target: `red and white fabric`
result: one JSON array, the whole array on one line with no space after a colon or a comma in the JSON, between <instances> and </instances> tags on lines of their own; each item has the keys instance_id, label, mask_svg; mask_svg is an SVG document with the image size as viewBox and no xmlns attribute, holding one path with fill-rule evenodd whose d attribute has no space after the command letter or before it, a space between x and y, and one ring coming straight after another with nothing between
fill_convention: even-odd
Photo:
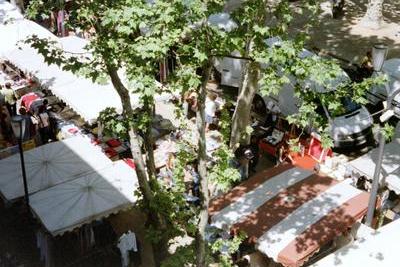
<instances>
[{"instance_id":1,"label":"red and white fabric","mask_svg":"<svg viewBox=\"0 0 400 267\"><path fill-rule=\"evenodd\" d=\"M211 224L219 228L226 229L236 232L242 231L247 234L249 242L254 243L257 249L284 266L300 266L322 246L349 227L367 212L368 194L353 187L347 181L339 182L331 178L316 174L310 171L297 168L287 164L261 172L233 189L229 192L211 201L210 206Z\"/></svg>"}]
</instances>

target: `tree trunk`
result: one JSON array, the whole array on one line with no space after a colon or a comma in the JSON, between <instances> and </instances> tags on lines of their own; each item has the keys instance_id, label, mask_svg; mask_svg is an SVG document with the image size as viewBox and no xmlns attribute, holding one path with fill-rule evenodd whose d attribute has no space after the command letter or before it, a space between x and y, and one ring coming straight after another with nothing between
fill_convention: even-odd
<instances>
[{"instance_id":1,"label":"tree trunk","mask_svg":"<svg viewBox=\"0 0 400 267\"><path fill-rule=\"evenodd\" d=\"M133 159L134 160L140 189L146 201L151 202L153 199L153 193L148 182L146 170L140 145L138 135L132 125L129 130L130 143L130 147ZM112 83L117 92L120 97L123 109L124 114L129 118L133 118L133 111L128 90L125 87L121 81L116 68L112 66L107 66L108 72L111 78Z\"/></svg>"},{"instance_id":2,"label":"tree trunk","mask_svg":"<svg viewBox=\"0 0 400 267\"><path fill-rule=\"evenodd\" d=\"M148 175L141 150L138 134L132 125L129 130L130 148L135 165L140 190L143 196L145 202L148 207L151 207L150 203L152 203L154 198L154 194L152 190L148 179ZM122 83L115 67L108 65L107 69L114 87L120 97L122 104L124 115L128 118L132 118L134 113L131 104L129 93L126 87ZM152 252L156 266L160 266L162 260L167 254L167 240L162 240L156 244L152 244L153 250ZM154 213L150 210L148 210L147 214L151 224L152 224L158 229L162 231L166 228L165 218L158 213ZM148 152L149 155L152 154L153 163L149 161L150 165L154 166L154 158L152 146L152 138L149 139L145 138L145 143L151 147ZM155 174L155 167L149 170L150 174Z\"/></svg>"},{"instance_id":3,"label":"tree trunk","mask_svg":"<svg viewBox=\"0 0 400 267\"><path fill-rule=\"evenodd\" d=\"M146 128L144 136L144 140L145 148L147 153L146 156L146 160L147 172L150 180L155 180L156 178L156 171L154 155L154 141L152 133L152 119L148 124ZM146 106L147 110L146 111L147 117L148 115L151 119L154 114L154 104L152 103L147 103Z\"/></svg>"},{"instance_id":4,"label":"tree trunk","mask_svg":"<svg viewBox=\"0 0 400 267\"><path fill-rule=\"evenodd\" d=\"M209 197L207 173L206 165L207 161L205 131L205 100L207 91L206 90L208 81L211 74L213 58L210 58L203 66L202 84L199 90L198 103L198 109L196 113L196 122L199 139L198 142L198 171L200 179L200 203L199 223L195 239L196 249L196 267L206 267L206 247L205 232L208 221L208 213Z\"/></svg>"},{"instance_id":5,"label":"tree trunk","mask_svg":"<svg viewBox=\"0 0 400 267\"><path fill-rule=\"evenodd\" d=\"M366 13L363 18L362 17L361 24L362 26L376 30L381 28L383 23L383 12L382 14L383 4L384 0L369 0Z\"/></svg>"},{"instance_id":6,"label":"tree trunk","mask_svg":"<svg viewBox=\"0 0 400 267\"><path fill-rule=\"evenodd\" d=\"M250 140L250 135L247 134L246 130L249 125L250 127L251 112L252 104L254 97L258 90L258 82L260 74L260 65L256 62L248 62L244 70L243 80L242 81L239 90L239 94L236 106L232 120L232 126L230 142L230 148L234 150L240 144L249 144ZM249 47L249 53L251 50L251 44Z\"/></svg>"}]
</instances>

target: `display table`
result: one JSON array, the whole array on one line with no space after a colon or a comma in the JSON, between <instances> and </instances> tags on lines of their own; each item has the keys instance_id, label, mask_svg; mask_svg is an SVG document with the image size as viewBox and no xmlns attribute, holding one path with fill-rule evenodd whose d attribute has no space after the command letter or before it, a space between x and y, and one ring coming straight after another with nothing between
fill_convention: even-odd
<instances>
[{"instance_id":1,"label":"display table","mask_svg":"<svg viewBox=\"0 0 400 267\"><path fill-rule=\"evenodd\" d=\"M261 150L268 154L273 156L276 157L278 151L283 144L284 134L284 132L278 129L274 129L271 133L271 134L264 138L260 140L259 146Z\"/></svg>"}]
</instances>

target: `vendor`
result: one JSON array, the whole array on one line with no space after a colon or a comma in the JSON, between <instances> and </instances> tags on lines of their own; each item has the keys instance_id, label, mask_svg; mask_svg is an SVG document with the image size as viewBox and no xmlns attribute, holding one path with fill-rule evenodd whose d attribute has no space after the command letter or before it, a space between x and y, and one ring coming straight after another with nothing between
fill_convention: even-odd
<instances>
[{"instance_id":1,"label":"vendor","mask_svg":"<svg viewBox=\"0 0 400 267\"><path fill-rule=\"evenodd\" d=\"M14 92L11 87L11 83L7 82L4 87L1 87L1 93L4 97L6 103L5 103L11 117L12 116L16 115L16 96Z\"/></svg>"},{"instance_id":2,"label":"vendor","mask_svg":"<svg viewBox=\"0 0 400 267\"><path fill-rule=\"evenodd\" d=\"M184 103L183 103L185 115L188 118L186 119L190 119L196 116L197 106L197 98L198 96L196 92L192 90L188 90L184 95Z\"/></svg>"},{"instance_id":3,"label":"vendor","mask_svg":"<svg viewBox=\"0 0 400 267\"><path fill-rule=\"evenodd\" d=\"M279 117L280 111L280 109L278 105L272 101L269 101L267 104L267 115L265 123L266 128L267 127L272 126L274 127L277 123Z\"/></svg>"},{"instance_id":4,"label":"vendor","mask_svg":"<svg viewBox=\"0 0 400 267\"><path fill-rule=\"evenodd\" d=\"M206 131L207 133L210 129L210 125L215 123L216 115L216 113L219 108L219 106L216 101L217 97L218 96L214 93L209 93L207 96L205 103L205 111Z\"/></svg>"}]
</instances>

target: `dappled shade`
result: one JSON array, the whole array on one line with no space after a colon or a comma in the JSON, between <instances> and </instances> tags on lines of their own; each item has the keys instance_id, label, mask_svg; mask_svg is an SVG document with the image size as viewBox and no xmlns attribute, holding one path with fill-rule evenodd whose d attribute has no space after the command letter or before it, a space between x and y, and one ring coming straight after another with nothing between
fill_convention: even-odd
<instances>
[{"instance_id":1,"label":"dappled shade","mask_svg":"<svg viewBox=\"0 0 400 267\"><path fill-rule=\"evenodd\" d=\"M233 189L229 192L211 201L210 206L211 224L217 227L231 230L234 234L242 231L246 233L249 242L255 245L257 249L276 261L286 266L300 266L321 247L351 226L366 213L369 195L349 185L348 181L338 182L337 180L286 164L261 172Z\"/></svg>"},{"instance_id":2,"label":"dappled shade","mask_svg":"<svg viewBox=\"0 0 400 267\"><path fill-rule=\"evenodd\" d=\"M27 181L29 194L31 194L55 185L74 179L80 175L104 168L112 163L101 150L101 148L97 147L90 143L90 140L77 136L61 141L50 143L24 152ZM11 201L24 195L20 156L18 153L4 159L0 160L0 189L2 196L6 199Z\"/></svg>"},{"instance_id":3,"label":"dappled shade","mask_svg":"<svg viewBox=\"0 0 400 267\"><path fill-rule=\"evenodd\" d=\"M78 177L74 180L63 183L31 195L30 200L30 205L33 211L46 228L53 236L62 234L67 231L70 231L82 225L119 211L130 207L135 203L136 199L134 192L138 187L137 177L135 170L123 161L120 160L101 170L91 172Z\"/></svg>"}]
</instances>

